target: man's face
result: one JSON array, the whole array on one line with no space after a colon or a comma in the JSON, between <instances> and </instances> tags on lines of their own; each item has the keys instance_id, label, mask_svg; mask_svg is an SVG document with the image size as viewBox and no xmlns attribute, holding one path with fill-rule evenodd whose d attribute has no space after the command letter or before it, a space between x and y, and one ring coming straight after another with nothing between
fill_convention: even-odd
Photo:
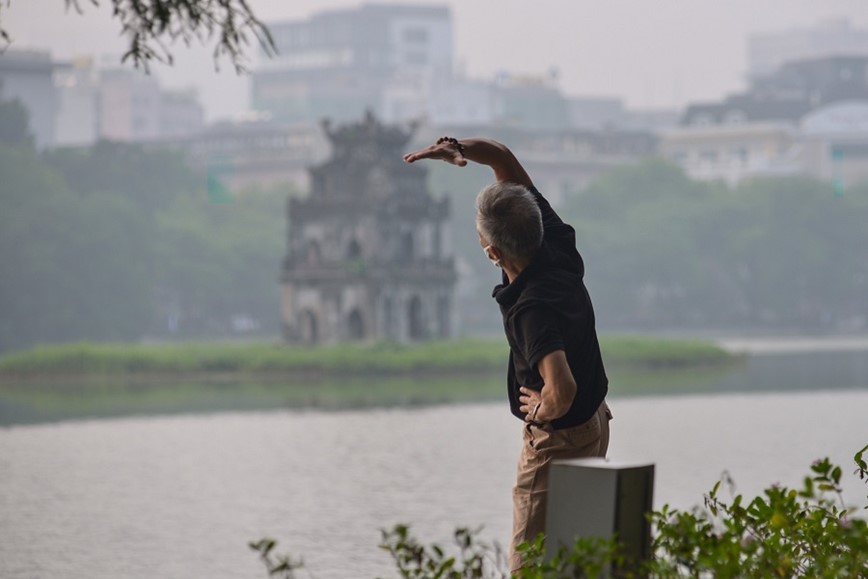
<instances>
[{"instance_id":1,"label":"man's face","mask_svg":"<svg viewBox=\"0 0 868 579\"><path fill-rule=\"evenodd\" d=\"M489 260L497 267L501 267L500 258L501 260L500 252L487 241L482 234L478 232L480 243L484 253Z\"/></svg>"}]
</instances>

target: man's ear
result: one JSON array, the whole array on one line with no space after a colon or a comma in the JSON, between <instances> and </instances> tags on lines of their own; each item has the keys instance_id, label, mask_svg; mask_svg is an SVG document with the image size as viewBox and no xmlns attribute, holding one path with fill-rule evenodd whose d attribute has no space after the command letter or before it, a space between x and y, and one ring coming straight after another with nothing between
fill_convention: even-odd
<instances>
[{"instance_id":1,"label":"man's ear","mask_svg":"<svg viewBox=\"0 0 868 579\"><path fill-rule=\"evenodd\" d=\"M503 254L500 249L495 246L490 246L489 251L491 257L499 261L503 260Z\"/></svg>"}]
</instances>

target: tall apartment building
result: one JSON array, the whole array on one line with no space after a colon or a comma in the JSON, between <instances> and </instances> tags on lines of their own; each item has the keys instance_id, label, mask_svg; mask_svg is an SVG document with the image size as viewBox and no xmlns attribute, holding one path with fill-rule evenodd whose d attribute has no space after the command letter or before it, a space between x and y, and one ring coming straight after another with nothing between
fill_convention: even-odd
<instances>
[{"instance_id":1,"label":"tall apartment building","mask_svg":"<svg viewBox=\"0 0 868 579\"><path fill-rule=\"evenodd\" d=\"M423 96L437 80L451 78L453 57L452 22L448 7L382 4L365 4L358 8L327 11L314 15L309 20L269 24L279 54L258 67L252 76L252 103L255 110L269 112L274 121L291 123L329 118L342 121L358 118L369 108L384 119L412 117L424 109ZM389 110L384 110L387 92Z\"/></svg>"},{"instance_id":2,"label":"tall apartment building","mask_svg":"<svg viewBox=\"0 0 868 579\"><path fill-rule=\"evenodd\" d=\"M49 52L41 51L32 51L7 49L0 56L0 100L5 101L19 100L29 114L30 127L36 146L41 149L54 145L56 132L55 113L57 106L57 97L53 81L56 65L52 60Z\"/></svg>"},{"instance_id":3,"label":"tall apartment building","mask_svg":"<svg viewBox=\"0 0 868 579\"><path fill-rule=\"evenodd\" d=\"M171 91L163 89L156 78L133 69L112 67L103 69L96 67L90 57L77 58L59 68L55 76L58 105L57 109L58 145L88 145L101 138L111 140L132 142L179 138L199 133L204 129L204 112L195 91Z\"/></svg>"}]
</instances>

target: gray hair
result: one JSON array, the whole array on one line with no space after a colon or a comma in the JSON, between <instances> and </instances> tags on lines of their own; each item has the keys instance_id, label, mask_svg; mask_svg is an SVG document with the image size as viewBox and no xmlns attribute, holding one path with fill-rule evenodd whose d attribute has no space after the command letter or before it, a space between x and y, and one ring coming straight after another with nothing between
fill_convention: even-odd
<instances>
[{"instance_id":1,"label":"gray hair","mask_svg":"<svg viewBox=\"0 0 868 579\"><path fill-rule=\"evenodd\" d=\"M543 231L541 212L533 195L526 187L514 183L498 182L487 186L480 191L476 200L476 226L479 233L493 246L499 248L507 258L531 258L542 243Z\"/></svg>"}]
</instances>

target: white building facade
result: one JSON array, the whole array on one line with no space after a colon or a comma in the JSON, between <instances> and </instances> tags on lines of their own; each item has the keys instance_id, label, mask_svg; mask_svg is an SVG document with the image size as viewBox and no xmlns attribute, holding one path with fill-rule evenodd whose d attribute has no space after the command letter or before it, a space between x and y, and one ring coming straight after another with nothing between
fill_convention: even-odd
<instances>
[{"instance_id":1,"label":"white building facade","mask_svg":"<svg viewBox=\"0 0 868 579\"><path fill-rule=\"evenodd\" d=\"M54 86L53 77L56 66L48 52L7 49L0 57L0 101L19 101L28 112L30 127L36 147L42 149L55 145L56 137L56 122L57 94Z\"/></svg>"}]
</instances>

